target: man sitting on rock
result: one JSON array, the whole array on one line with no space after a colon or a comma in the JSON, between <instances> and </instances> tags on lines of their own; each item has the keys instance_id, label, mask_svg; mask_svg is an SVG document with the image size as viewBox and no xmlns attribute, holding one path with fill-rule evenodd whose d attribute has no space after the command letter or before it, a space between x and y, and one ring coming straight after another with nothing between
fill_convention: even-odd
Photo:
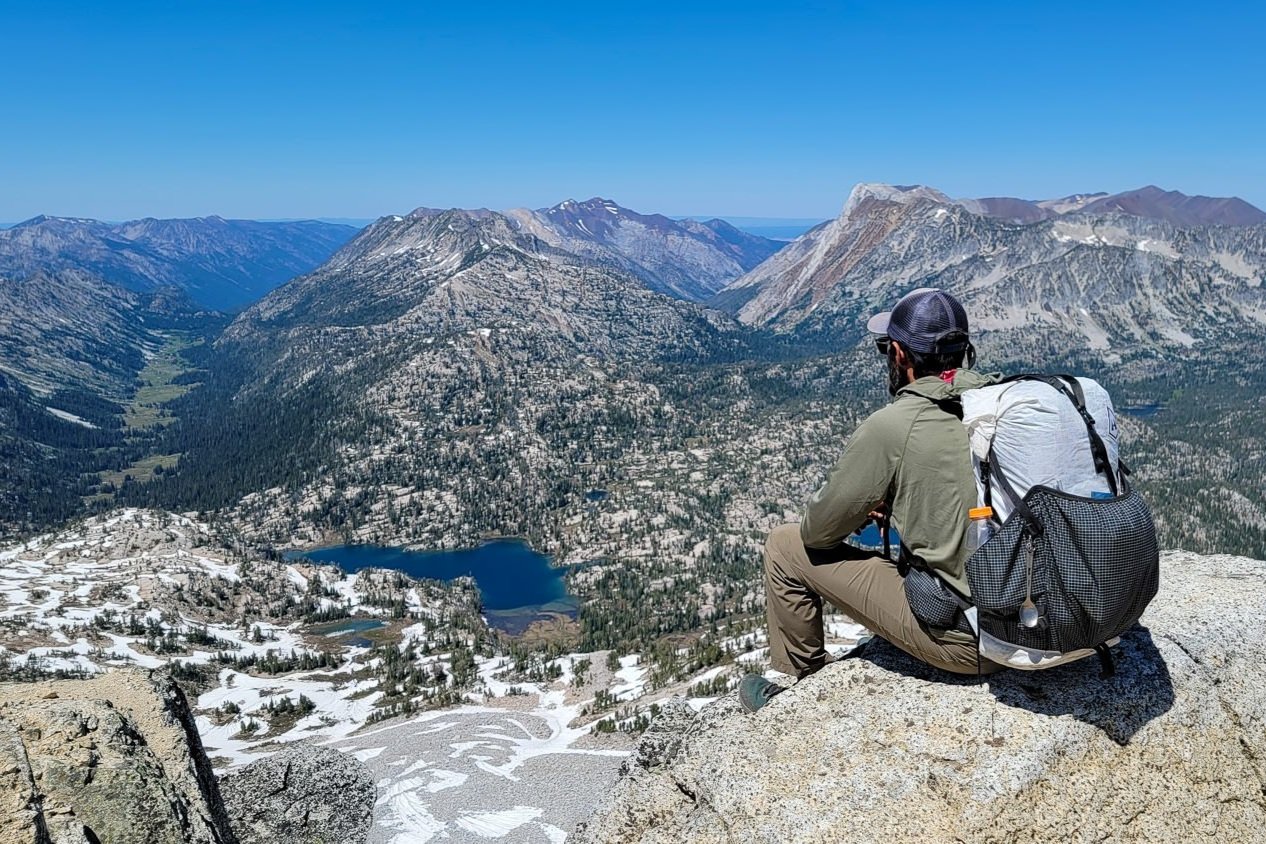
<instances>
[{"instance_id":1,"label":"man sitting on rock","mask_svg":"<svg viewBox=\"0 0 1266 844\"><path fill-rule=\"evenodd\" d=\"M845 539L884 513L899 533L904 553L917 557L962 595L970 594L965 575L968 510L977 503L966 432L950 401L966 390L988 384L992 380L961 366L975 362L965 309L952 295L937 289L919 289L903 297L891 311L872 316L867 325L887 363L889 391L896 399L867 418L856 430L824 485L809 500L802 522L774 528L763 547L771 668L799 679L819 670L827 662L822 617L824 600L830 602L858 622L912 656L946 671L972 674L997 670L995 664L979 661L975 639L960 631L930 628L913 616L896 562L845 543ZM739 686L742 706L753 713L784 688L757 675L747 675Z\"/></svg>"}]
</instances>

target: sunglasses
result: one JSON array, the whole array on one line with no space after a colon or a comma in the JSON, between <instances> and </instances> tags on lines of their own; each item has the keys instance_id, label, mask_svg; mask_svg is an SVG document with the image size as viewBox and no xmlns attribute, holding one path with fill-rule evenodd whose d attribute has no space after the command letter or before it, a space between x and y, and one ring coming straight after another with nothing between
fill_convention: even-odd
<instances>
[{"instance_id":1,"label":"sunglasses","mask_svg":"<svg viewBox=\"0 0 1266 844\"><path fill-rule=\"evenodd\" d=\"M933 349L938 351L943 344L949 344L946 342L966 342L967 334L960 329L951 329L936 337L933 344ZM875 345L880 355L887 356L892 342L892 338L884 334L875 338ZM966 343L966 347L971 347L971 343ZM951 346L949 350L956 350Z\"/></svg>"}]
</instances>

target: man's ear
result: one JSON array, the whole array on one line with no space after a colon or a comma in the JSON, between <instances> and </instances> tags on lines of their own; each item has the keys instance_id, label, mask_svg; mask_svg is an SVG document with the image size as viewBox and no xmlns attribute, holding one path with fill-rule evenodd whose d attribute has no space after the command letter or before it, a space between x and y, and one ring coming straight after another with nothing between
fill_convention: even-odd
<instances>
[{"instance_id":1,"label":"man's ear","mask_svg":"<svg viewBox=\"0 0 1266 844\"><path fill-rule=\"evenodd\" d=\"M898 368L904 370L909 366L908 356L900 343L896 341L892 341L892 345L894 352L894 360Z\"/></svg>"}]
</instances>

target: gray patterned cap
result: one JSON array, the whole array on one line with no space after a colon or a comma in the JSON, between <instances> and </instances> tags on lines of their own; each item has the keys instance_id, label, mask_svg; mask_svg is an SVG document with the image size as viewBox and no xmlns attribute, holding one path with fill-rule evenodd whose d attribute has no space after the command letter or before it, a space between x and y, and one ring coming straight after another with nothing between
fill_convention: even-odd
<instances>
[{"instance_id":1,"label":"gray patterned cap","mask_svg":"<svg viewBox=\"0 0 1266 844\"><path fill-rule=\"evenodd\" d=\"M969 343L967 314L960 302L948 292L933 288L920 288L903 296L891 311L877 314L871 317L867 324L868 331L874 334L887 336L913 351L920 353L953 353L966 349Z\"/></svg>"}]
</instances>

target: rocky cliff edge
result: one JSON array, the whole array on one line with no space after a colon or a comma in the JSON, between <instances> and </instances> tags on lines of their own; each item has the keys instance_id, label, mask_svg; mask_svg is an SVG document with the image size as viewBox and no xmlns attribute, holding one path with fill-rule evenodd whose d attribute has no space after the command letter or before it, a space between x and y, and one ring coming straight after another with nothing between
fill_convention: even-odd
<instances>
[{"instance_id":1,"label":"rocky cliff edge","mask_svg":"<svg viewBox=\"0 0 1266 844\"><path fill-rule=\"evenodd\" d=\"M754 716L741 711L732 693L693 715L684 705L669 709L649 731L603 807L568 840L574 842L896 842L1177 841L1266 842L1266 562L1168 551L1162 558L1163 588L1142 621L1116 648L1117 675L1101 681L1095 659L1038 673L1010 671L982 680L952 677L920 665L886 644L871 649L864 659L835 663L779 696Z\"/></svg>"},{"instance_id":2,"label":"rocky cliff edge","mask_svg":"<svg viewBox=\"0 0 1266 844\"><path fill-rule=\"evenodd\" d=\"M185 696L171 679L138 671L116 671L88 679L0 685L0 842L41 844L112 844L132 841L229 844L235 841Z\"/></svg>"},{"instance_id":3,"label":"rocky cliff edge","mask_svg":"<svg viewBox=\"0 0 1266 844\"><path fill-rule=\"evenodd\" d=\"M85 679L0 685L0 844L363 844L369 835L375 798L373 777L361 762L334 749L298 742L216 779L204 751L185 696L171 679L160 672L120 670Z\"/></svg>"}]
</instances>

